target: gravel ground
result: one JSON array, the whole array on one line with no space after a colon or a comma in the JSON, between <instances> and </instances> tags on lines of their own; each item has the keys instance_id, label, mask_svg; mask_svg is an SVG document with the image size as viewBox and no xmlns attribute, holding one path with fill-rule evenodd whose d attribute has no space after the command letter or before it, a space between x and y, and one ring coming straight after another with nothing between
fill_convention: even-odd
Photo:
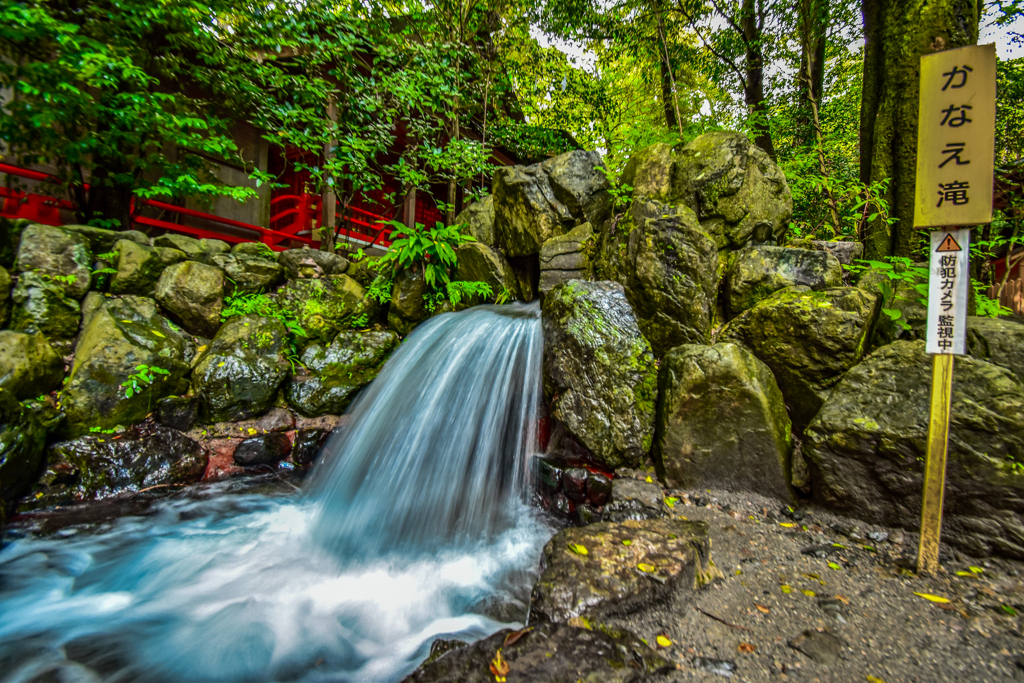
<instances>
[{"instance_id":1,"label":"gravel ground","mask_svg":"<svg viewBox=\"0 0 1024 683\"><path fill-rule=\"evenodd\" d=\"M668 681L721 680L723 676L742 681L860 681L892 683L951 681L1024 681L1024 634L1016 610L1024 611L1024 564L1013 561L972 559L943 546L943 572L931 578L912 573L918 535L869 525L813 509L794 512L771 499L722 491L672 492L668 494L680 498L670 514L709 522L714 561L726 577L698 591L683 586L667 601L606 622L634 631L652 645L661 634L673 642L661 651L679 666ZM914 593L923 593L948 598L948 603L933 602Z\"/></svg>"}]
</instances>

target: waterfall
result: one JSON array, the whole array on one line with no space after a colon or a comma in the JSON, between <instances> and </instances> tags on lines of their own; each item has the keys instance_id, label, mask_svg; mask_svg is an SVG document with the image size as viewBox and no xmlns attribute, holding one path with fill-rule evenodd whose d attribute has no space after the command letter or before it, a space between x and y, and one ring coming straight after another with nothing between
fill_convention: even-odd
<instances>
[{"instance_id":1,"label":"waterfall","mask_svg":"<svg viewBox=\"0 0 1024 683\"><path fill-rule=\"evenodd\" d=\"M148 516L51 537L17 539L0 552L0 683L38 680L247 681L359 681L387 683L401 679L423 659L436 636L473 640L524 620L540 553L552 530L527 504L528 460L535 446L542 340L538 306L482 306L429 319L405 340L373 383L353 403L344 426L332 436L303 493L291 496L236 495L167 499Z\"/></svg>"}]
</instances>

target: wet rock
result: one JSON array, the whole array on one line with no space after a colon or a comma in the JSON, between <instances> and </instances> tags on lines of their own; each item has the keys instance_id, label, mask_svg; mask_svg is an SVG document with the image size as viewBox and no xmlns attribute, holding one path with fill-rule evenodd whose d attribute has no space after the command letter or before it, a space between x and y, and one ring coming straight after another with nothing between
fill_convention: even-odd
<instances>
[{"instance_id":1,"label":"wet rock","mask_svg":"<svg viewBox=\"0 0 1024 683\"><path fill-rule=\"evenodd\" d=\"M170 266L163 271L156 285L155 298L166 311L188 332L206 337L214 335L220 326L225 282L223 270L193 261L185 261Z\"/></svg>"},{"instance_id":2,"label":"wet rock","mask_svg":"<svg viewBox=\"0 0 1024 683\"><path fill-rule=\"evenodd\" d=\"M187 432L196 421L198 414L198 400L194 397L188 397L170 396L157 401L155 412L156 420L163 425L182 432Z\"/></svg>"},{"instance_id":3,"label":"wet rock","mask_svg":"<svg viewBox=\"0 0 1024 683\"><path fill-rule=\"evenodd\" d=\"M544 548L542 560L543 572L534 587L531 600L530 623L544 622L567 623L575 617L596 618L613 611L621 612L663 597L680 586L700 587L720 574L711 561L707 523L666 520L627 521L620 524L605 522L565 529L556 534Z\"/></svg>"},{"instance_id":4,"label":"wet rock","mask_svg":"<svg viewBox=\"0 0 1024 683\"><path fill-rule=\"evenodd\" d=\"M684 345L669 351L661 365L654 457L670 488L718 488L741 489L789 499L790 456L792 449L791 427L780 390L770 369L743 347L729 342L712 346Z\"/></svg>"},{"instance_id":5,"label":"wet rock","mask_svg":"<svg viewBox=\"0 0 1024 683\"><path fill-rule=\"evenodd\" d=\"M117 269L110 282L110 292L116 294L125 294L141 296L152 296L157 282L161 274L166 267L186 259L185 253L179 250L165 247L151 247L128 240L119 240L114 246L114 250L118 252Z\"/></svg>"},{"instance_id":6,"label":"wet rock","mask_svg":"<svg viewBox=\"0 0 1024 683\"><path fill-rule=\"evenodd\" d=\"M826 252L836 258L842 266L850 266L863 257L864 249L863 242L846 241L802 240L792 244L792 246Z\"/></svg>"},{"instance_id":7,"label":"wet rock","mask_svg":"<svg viewBox=\"0 0 1024 683\"><path fill-rule=\"evenodd\" d=\"M814 498L822 505L873 524L916 530L919 517L929 411L932 364L923 342L900 342L884 347L847 372L805 434L803 452L809 464ZM978 557L995 553L1024 560L1024 508L1019 493L1024 485L1024 387L1008 370L967 356L957 359L953 388L943 518L943 541Z\"/></svg>"},{"instance_id":8,"label":"wet rock","mask_svg":"<svg viewBox=\"0 0 1024 683\"><path fill-rule=\"evenodd\" d=\"M14 268L19 247L21 235L25 228L33 223L25 219L11 219L0 216L0 266L10 270Z\"/></svg>"},{"instance_id":9,"label":"wet rock","mask_svg":"<svg viewBox=\"0 0 1024 683\"><path fill-rule=\"evenodd\" d=\"M576 503L583 503L586 499L586 481L589 474L588 470L581 468L569 468L563 471L562 482L562 492L571 500Z\"/></svg>"},{"instance_id":10,"label":"wet rock","mask_svg":"<svg viewBox=\"0 0 1024 683\"><path fill-rule=\"evenodd\" d=\"M495 247L497 243L495 224L494 199L491 194L478 201L470 204L463 209L456 218L456 223L467 226L468 232L480 243L489 247Z\"/></svg>"},{"instance_id":11,"label":"wet rock","mask_svg":"<svg viewBox=\"0 0 1024 683\"><path fill-rule=\"evenodd\" d=\"M6 269L0 266L0 328L6 327L11 311L11 303L10 298L12 287L12 280L10 274Z\"/></svg>"},{"instance_id":12,"label":"wet rock","mask_svg":"<svg viewBox=\"0 0 1024 683\"><path fill-rule=\"evenodd\" d=\"M731 677L735 674L737 670L735 662L728 660L724 660L700 656L696 656L693 661L693 666L698 669L721 676L727 677Z\"/></svg>"},{"instance_id":13,"label":"wet rock","mask_svg":"<svg viewBox=\"0 0 1024 683\"><path fill-rule=\"evenodd\" d=\"M272 406L278 390L291 368L283 353L288 330L276 319L257 316L246 316L231 319L224 324L195 363L192 379L193 393L200 401L200 417L205 422L217 422L243 419L264 413Z\"/></svg>"},{"instance_id":14,"label":"wet rock","mask_svg":"<svg viewBox=\"0 0 1024 683\"><path fill-rule=\"evenodd\" d=\"M153 247L163 247L178 250L184 253L187 259L194 260L201 260L206 253L199 239L175 233L169 233L155 237L152 241Z\"/></svg>"},{"instance_id":15,"label":"wet rock","mask_svg":"<svg viewBox=\"0 0 1024 683\"><path fill-rule=\"evenodd\" d=\"M211 256L210 264L224 271L225 275L229 282L226 289L229 293L251 293L269 291L284 280L284 269L276 261L243 253L237 254L216 254Z\"/></svg>"},{"instance_id":16,"label":"wet rock","mask_svg":"<svg viewBox=\"0 0 1024 683\"><path fill-rule=\"evenodd\" d=\"M288 456L291 450L291 442L286 434L279 432L271 432L243 440L235 449L233 454L234 462L243 467L254 467L264 465L275 465Z\"/></svg>"},{"instance_id":17,"label":"wet rock","mask_svg":"<svg viewBox=\"0 0 1024 683\"><path fill-rule=\"evenodd\" d=\"M460 683L494 683L495 677L489 669L498 649L509 666L508 680L524 683L542 683L588 681L607 683L637 683L648 680L650 676L666 673L675 669L673 664L651 649L633 634L608 628L593 631L564 625L542 624L513 641L515 631L505 629L475 643L446 652L431 663L425 664L405 679L403 683L446 683L456 681Z\"/></svg>"},{"instance_id":18,"label":"wet rock","mask_svg":"<svg viewBox=\"0 0 1024 683\"><path fill-rule=\"evenodd\" d=\"M12 293L13 308L10 325L11 329L30 334L41 333L51 340L72 339L78 332L81 316L81 308L79 302L72 298L65 296L63 287L39 274L32 272L22 272Z\"/></svg>"},{"instance_id":19,"label":"wet rock","mask_svg":"<svg viewBox=\"0 0 1024 683\"><path fill-rule=\"evenodd\" d=\"M493 301L503 294L506 301L520 298L519 284L516 274L507 260L495 250L481 243L475 242L468 242L458 246L456 250L458 264L454 279L461 281L471 281L483 282L491 287L492 295L488 300ZM475 297L461 303L460 308L465 308L485 302L484 297Z\"/></svg>"},{"instance_id":20,"label":"wet rock","mask_svg":"<svg viewBox=\"0 0 1024 683\"><path fill-rule=\"evenodd\" d=\"M572 281L553 288L543 302L545 348L544 373L545 394L552 398L552 416L600 462L611 467L639 463L649 450L653 433L654 403L656 396L656 369L649 345L641 333L621 286L615 283Z\"/></svg>"},{"instance_id":21,"label":"wet rock","mask_svg":"<svg viewBox=\"0 0 1024 683\"><path fill-rule=\"evenodd\" d=\"M717 295L718 279L718 255L713 242L697 222L694 213L684 206L670 206L637 199L615 229L628 233L628 246L619 264L627 298L635 311L642 331L658 358L677 345L685 343L707 343Z\"/></svg>"},{"instance_id":22,"label":"wet rock","mask_svg":"<svg viewBox=\"0 0 1024 683\"><path fill-rule=\"evenodd\" d=\"M734 319L719 335L719 341L738 341L753 351L754 355L772 370L789 408L794 430L801 432L818 411L825 399L847 370L857 364L864 356L879 313L880 297L855 288L829 289L814 293L805 287L792 287L777 292Z\"/></svg>"},{"instance_id":23,"label":"wet rock","mask_svg":"<svg viewBox=\"0 0 1024 683\"><path fill-rule=\"evenodd\" d=\"M31 224L24 228L20 241L17 259L17 272L22 273L33 272L42 279L51 282L60 287L63 293L69 298L77 300L81 299L89 289L91 282L92 253L88 239L78 233L47 225Z\"/></svg>"},{"instance_id":24,"label":"wet rock","mask_svg":"<svg viewBox=\"0 0 1024 683\"><path fill-rule=\"evenodd\" d=\"M339 331L348 329L350 320L358 314L359 306L365 297L365 290L353 279L345 275L330 275L322 279L290 280L276 292L275 297L279 305L295 312L298 324L305 330L309 342L330 342Z\"/></svg>"},{"instance_id":25,"label":"wet rock","mask_svg":"<svg viewBox=\"0 0 1024 683\"><path fill-rule=\"evenodd\" d=\"M200 238L199 241L201 247L204 252L209 255L230 253L231 249L231 245L223 240L208 238Z\"/></svg>"},{"instance_id":26,"label":"wet rock","mask_svg":"<svg viewBox=\"0 0 1024 683\"><path fill-rule=\"evenodd\" d=\"M398 335L390 331L372 331L366 332L346 331L338 334L334 341L325 348L319 345L310 346L304 352L302 360L310 374L295 376L287 387L286 394L289 404L302 414L311 417L324 414L341 414L345 410L357 391L371 382L379 373L387 359L399 342Z\"/></svg>"},{"instance_id":27,"label":"wet rock","mask_svg":"<svg viewBox=\"0 0 1024 683\"><path fill-rule=\"evenodd\" d=\"M242 438L272 431L289 431L295 428L296 420L290 411L278 406L271 408L263 414L250 419L227 421L208 424L193 428L188 435L193 439L227 437Z\"/></svg>"},{"instance_id":28,"label":"wet rock","mask_svg":"<svg viewBox=\"0 0 1024 683\"><path fill-rule=\"evenodd\" d=\"M304 467L312 465L318 458L331 432L327 430L317 429L300 429L295 432L291 454L292 460L297 466Z\"/></svg>"},{"instance_id":29,"label":"wet rock","mask_svg":"<svg viewBox=\"0 0 1024 683\"><path fill-rule=\"evenodd\" d=\"M788 642L789 646L805 655L821 666L829 667L834 665L838 662L842 649L842 642L835 636L830 633L813 630L806 630Z\"/></svg>"},{"instance_id":30,"label":"wet rock","mask_svg":"<svg viewBox=\"0 0 1024 683\"><path fill-rule=\"evenodd\" d=\"M74 362L61 401L67 416L67 427L72 437L87 433L91 427L109 428L128 425L145 417L164 396L184 393L188 385L188 365L192 352L191 343L177 331L159 314L155 301L147 298L126 296L118 299L104 299L100 307L91 316L76 345ZM168 373L153 373L153 382L137 381L131 397L127 396L125 383L139 373L139 366L156 367Z\"/></svg>"},{"instance_id":31,"label":"wet rock","mask_svg":"<svg viewBox=\"0 0 1024 683\"><path fill-rule=\"evenodd\" d=\"M539 288L544 295L557 285L572 279L590 279L593 273L591 253L595 247L596 238L590 223L585 223L574 228L564 235L554 237L544 243L540 253L540 275Z\"/></svg>"},{"instance_id":32,"label":"wet rock","mask_svg":"<svg viewBox=\"0 0 1024 683\"><path fill-rule=\"evenodd\" d=\"M624 522L628 520L640 521L660 518L665 516L662 506L663 496L660 484L628 478L617 478L611 482L610 501L603 510L602 520L606 522Z\"/></svg>"},{"instance_id":33,"label":"wet rock","mask_svg":"<svg viewBox=\"0 0 1024 683\"><path fill-rule=\"evenodd\" d=\"M598 507L603 506L611 499L613 488L613 480L608 477L598 474L591 473L587 476L586 483L586 492L587 500L593 505Z\"/></svg>"},{"instance_id":34,"label":"wet rock","mask_svg":"<svg viewBox=\"0 0 1024 683\"><path fill-rule=\"evenodd\" d=\"M538 253L544 242L567 231L574 226L586 222L599 225L606 218L610 208L609 184L601 170L603 163L596 152L573 151L563 154L536 165L527 167L519 166L498 168L494 177L494 200L495 226L499 245L507 256L524 256Z\"/></svg>"},{"instance_id":35,"label":"wet rock","mask_svg":"<svg viewBox=\"0 0 1024 683\"><path fill-rule=\"evenodd\" d=\"M28 492L37 479L44 456L46 430L33 413L18 402L11 391L0 388L0 527L9 513L13 512L19 498Z\"/></svg>"},{"instance_id":36,"label":"wet rock","mask_svg":"<svg viewBox=\"0 0 1024 683\"><path fill-rule=\"evenodd\" d=\"M242 255L256 257L277 262L281 252L275 251L268 246L260 242L242 242L234 245L231 249L231 253L235 255Z\"/></svg>"},{"instance_id":37,"label":"wet rock","mask_svg":"<svg viewBox=\"0 0 1024 683\"><path fill-rule=\"evenodd\" d=\"M1024 324L1015 320L972 316L967 319L967 351L974 357L1008 369L1024 384Z\"/></svg>"},{"instance_id":38,"label":"wet rock","mask_svg":"<svg viewBox=\"0 0 1024 683\"><path fill-rule=\"evenodd\" d=\"M429 315L424 305L424 296L429 292L421 271L414 271L408 268L399 272L394 280L390 305L388 311L388 327L402 336L408 335L416 325L426 319Z\"/></svg>"},{"instance_id":39,"label":"wet rock","mask_svg":"<svg viewBox=\"0 0 1024 683\"><path fill-rule=\"evenodd\" d=\"M735 256L735 260L725 280L725 292L729 316L733 317L779 290L796 285L806 286L815 291L842 285L842 270L839 261L827 252L759 245L747 247Z\"/></svg>"},{"instance_id":40,"label":"wet rock","mask_svg":"<svg viewBox=\"0 0 1024 683\"><path fill-rule=\"evenodd\" d=\"M84 500L101 499L160 486L182 486L200 481L207 464L207 456L201 446L178 431L159 425L146 429L132 429L117 435L96 434L58 443L49 450L45 472L35 489L37 505L52 505Z\"/></svg>"},{"instance_id":41,"label":"wet rock","mask_svg":"<svg viewBox=\"0 0 1024 683\"><path fill-rule=\"evenodd\" d=\"M768 156L742 133L721 131L703 134L688 144L678 153L672 172L672 202L681 201L695 212L702 228L712 238L719 249L738 249L751 242L758 243L780 238L785 230L792 212L792 197L783 172Z\"/></svg>"},{"instance_id":42,"label":"wet rock","mask_svg":"<svg viewBox=\"0 0 1024 683\"><path fill-rule=\"evenodd\" d=\"M119 239L125 239L139 244L146 245L150 245L150 237L141 231L131 230L119 231L117 233ZM116 240L115 242L114 249L116 249Z\"/></svg>"},{"instance_id":43,"label":"wet rock","mask_svg":"<svg viewBox=\"0 0 1024 683\"><path fill-rule=\"evenodd\" d=\"M75 233L85 238L92 253L97 254L110 251L117 240L122 238L121 232L87 225L81 225L71 224L60 226L60 229L69 232Z\"/></svg>"},{"instance_id":44,"label":"wet rock","mask_svg":"<svg viewBox=\"0 0 1024 683\"><path fill-rule=\"evenodd\" d=\"M346 272L350 262L342 256L325 251L311 249L307 248L289 249L278 254L278 261L285 270L287 278L295 279L300 277L299 272L305 261L312 260L322 271L324 275L340 275Z\"/></svg>"},{"instance_id":45,"label":"wet rock","mask_svg":"<svg viewBox=\"0 0 1024 683\"><path fill-rule=\"evenodd\" d=\"M0 387L10 392L19 400L32 399L60 388L64 373L64 363L43 335L39 334L30 335L3 329L0 333Z\"/></svg>"},{"instance_id":46,"label":"wet rock","mask_svg":"<svg viewBox=\"0 0 1024 683\"><path fill-rule=\"evenodd\" d=\"M630 158L620 177L620 183L632 187L634 197L661 202L670 201L672 192L672 171L676 162L671 149L666 143L658 143L634 152Z\"/></svg>"}]
</instances>

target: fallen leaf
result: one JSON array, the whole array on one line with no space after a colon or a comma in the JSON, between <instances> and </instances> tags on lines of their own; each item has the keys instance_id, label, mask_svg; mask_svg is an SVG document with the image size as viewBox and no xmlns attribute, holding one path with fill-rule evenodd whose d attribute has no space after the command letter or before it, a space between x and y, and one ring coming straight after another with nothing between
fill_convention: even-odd
<instances>
[{"instance_id":1,"label":"fallen leaf","mask_svg":"<svg viewBox=\"0 0 1024 683\"><path fill-rule=\"evenodd\" d=\"M979 567L972 566L968 566L969 570L973 573L978 574L984 573L984 569L983 569Z\"/></svg>"},{"instance_id":2,"label":"fallen leaf","mask_svg":"<svg viewBox=\"0 0 1024 683\"><path fill-rule=\"evenodd\" d=\"M871 546L865 545L861 547L866 551L873 552L877 552L876 548L875 548Z\"/></svg>"},{"instance_id":3,"label":"fallen leaf","mask_svg":"<svg viewBox=\"0 0 1024 683\"><path fill-rule=\"evenodd\" d=\"M755 604L756 609L765 614L769 614L771 609L766 606L756 603Z\"/></svg>"},{"instance_id":4,"label":"fallen leaf","mask_svg":"<svg viewBox=\"0 0 1024 683\"><path fill-rule=\"evenodd\" d=\"M735 575L741 575L743 574L742 570L737 569L735 572Z\"/></svg>"},{"instance_id":5,"label":"fallen leaf","mask_svg":"<svg viewBox=\"0 0 1024 683\"><path fill-rule=\"evenodd\" d=\"M742 653L752 653L756 650L756 646L754 644L745 642L741 642L738 646L738 651Z\"/></svg>"},{"instance_id":6,"label":"fallen leaf","mask_svg":"<svg viewBox=\"0 0 1024 683\"><path fill-rule=\"evenodd\" d=\"M581 617L577 616L569 619L568 624L576 628L582 628L588 630L593 630L591 625L585 617Z\"/></svg>"},{"instance_id":7,"label":"fallen leaf","mask_svg":"<svg viewBox=\"0 0 1024 683\"><path fill-rule=\"evenodd\" d=\"M869 683L886 683L886 680L871 675L867 675L866 678L868 682Z\"/></svg>"},{"instance_id":8,"label":"fallen leaf","mask_svg":"<svg viewBox=\"0 0 1024 683\"><path fill-rule=\"evenodd\" d=\"M508 634L505 638L503 644L503 648L512 645L529 632L533 630L533 627L527 627Z\"/></svg>"},{"instance_id":9,"label":"fallen leaf","mask_svg":"<svg viewBox=\"0 0 1024 683\"><path fill-rule=\"evenodd\" d=\"M639 570L643 572L650 573L656 571L655 567L649 564L643 563L639 563L637 566Z\"/></svg>"},{"instance_id":10,"label":"fallen leaf","mask_svg":"<svg viewBox=\"0 0 1024 683\"><path fill-rule=\"evenodd\" d=\"M504 677L510 670L510 665L503 659L500 647L497 651L495 656L490 663L490 670L492 674L499 678Z\"/></svg>"},{"instance_id":11,"label":"fallen leaf","mask_svg":"<svg viewBox=\"0 0 1024 683\"><path fill-rule=\"evenodd\" d=\"M784 522L780 522L779 525L786 528L791 528L795 526L795 524L793 523Z\"/></svg>"},{"instance_id":12,"label":"fallen leaf","mask_svg":"<svg viewBox=\"0 0 1024 683\"><path fill-rule=\"evenodd\" d=\"M914 592L914 595L921 597L932 602L939 603L950 603L949 599L940 596L924 593Z\"/></svg>"},{"instance_id":13,"label":"fallen leaf","mask_svg":"<svg viewBox=\"0 0 1024 683\"><path fill-rule=\"evenodd\" d=\"M646 482L651 483L652 483L653 479L649 476L646 477Z\"/></svg>"},{"instance_id":14,"label":"fallen leaf","mask_svg":"<svg viewBox=\"0 0 1024 683\"><path fill-rule=\"evenodd\" d=\"M792 592L792 588L788 585L782 585L781 587L781 591L785 594L789 594Z\"/></svg>"},{"instance_id":15,"label":"fallen leaf","mask_svg":"<svg viewBox=\"0 0 1024 683\"><path fill-rule=\"evenodd\" d=\"M820 580L820 576L816 574L810 573L803 573L802 575L807 578L809 578L815 580Z\"/></svg>"},{"instance_id":16,"label":"fallen leaf","mask_svg":"<svg viewBox=\"0 0 1024 683\"><path fill-rule=\"evenodd\" d=\"M963 577L972 577L975 575L968 571L958 571L954 573L958 576Z\"/></svg>"},{"instance_id":17,"label":"fallen leaf","mask_svg":"<svg viewBox=\"0 0 1024 683\"><path fill-rule=\"evenodd\" d=\"M1011 616L1016 616L1017 614L1016 610L1012 607L1004 604L1005 605L1001 605L1002 610L1006 613Z\"/></svg>"},{"instance_id":18,"label":"fallen leaf","mask_svg":"<svg viewBox=\"0 0 1024 683\"><path fill-rule=\"evenodd\" d=\"M621 541L623 545L627 546L631 545L631 540L629 539L625 539Z\"/></svg>"},{"instance_id":19,"label":"fallen leaf","mask_svg":"<svg viewBox=\"0 0 1024 683\"><path fill-rule=\"evenodd\" d=\"M816 595L815 591L809 590L803 590L801 591L805 596L810 597L815 597Z\"/></svg>"},{"instance_id":20,"label":"fallen leaf","mask_svg":"<svg viewBox=\"0 0 1024 683\"><path fill-rule=\"evenodd\" d=\"M573 552L579 555L587 555L588 551L586 547L580 544L572 543L568 543L568 548Z\"/></svg>"},{"instance_id":21,"label":"fallen leaf","mask_svg":"<svg viewBox=\"0 0 1024 683\"><path fill-rule=\"evenodd\" d=\"M829 562L828 565L830 568L837 571L842 569L842 567L838 564L834 562Z\"/></svg>"},{"instance_id":22,"label":"fallen leaf","mask_svg":"<svg viewBox=\"0 0 1024 683\"><path fill-rule=\"evenodd\" d=\"M837 595L833 596L838 600L842 602L847 605L851 604L850 603L849 599L842 595L837 594Z\"/></svg>"},{"instance_id":23,"label":"fallen leaf","mask_svg":"<svg viewBox=\"0 0 1024 683\"><path fill-rule=\"evenodd\" d=\"M658 635L656 638L656 642L659 647L666 648L672 646L672 641L664 635Z\"/></svg>"}]
</instances>

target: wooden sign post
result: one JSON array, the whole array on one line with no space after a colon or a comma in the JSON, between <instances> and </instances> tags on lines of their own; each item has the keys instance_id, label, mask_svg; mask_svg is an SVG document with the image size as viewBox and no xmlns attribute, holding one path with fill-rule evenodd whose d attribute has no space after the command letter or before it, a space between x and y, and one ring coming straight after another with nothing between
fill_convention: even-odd
<instances>
[{"instance_id":1,"label":"wooden sign post","mask_svg":"<svg viewBox=\"0 0 1024 683\"><path fill-rule=\"evenodd\" d=\"M969 226L991 222L994 144L996 60L994 44L939 52L921 57L915 216L915 226L940 229L931 233L927 339L927 352L933 355L931 399L923 491L921 529L917 568L922 573L934 573L938 568L943 499L950 416L954 356L965 354L967 307L970 281L969 262Z\"/></svg>"}]
</instances>

